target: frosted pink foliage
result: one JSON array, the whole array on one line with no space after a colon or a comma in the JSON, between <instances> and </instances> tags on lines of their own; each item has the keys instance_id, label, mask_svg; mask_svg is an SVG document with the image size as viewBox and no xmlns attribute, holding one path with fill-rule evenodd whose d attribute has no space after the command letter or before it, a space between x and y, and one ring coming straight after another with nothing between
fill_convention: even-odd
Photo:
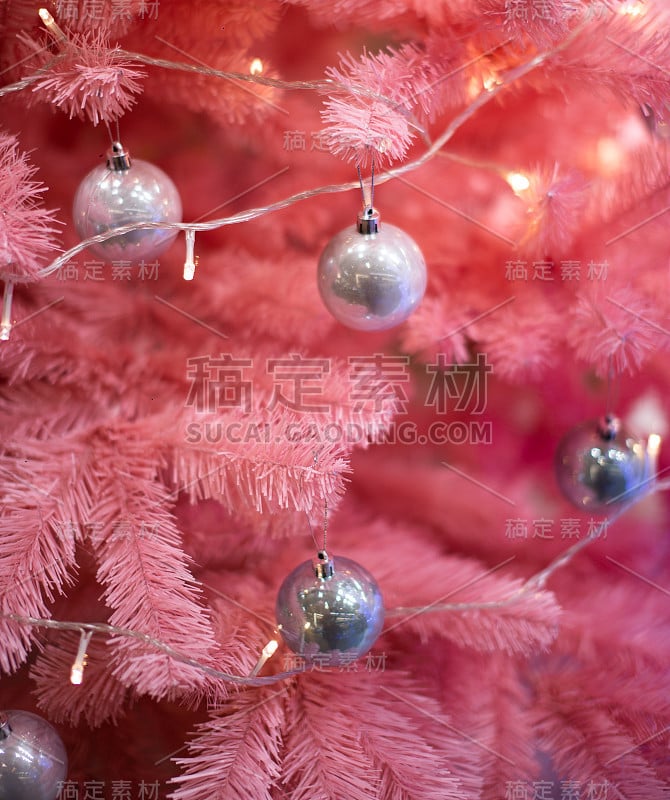
<instances>
[{"instance_id":1,"label":"frosted pink foliage","mask_svg":"<svg viewBox=\"0 0 670 800\"><path fill-rule=\"evenodd\" d=\"M591 366L599 376L606 377L611 369L616 373L634 373L641 368L654 351L667 348L669 332L662 326L657 307L632 287L611 288L607 293L594 291L580 295L571 311L567 337L577 356Z\"/></svg>"},{"instance_id":2,"label":"frosted pink foliage","mask_svg":"<svg viewBox=\"0 0 670 800\"><path fill-rule=\"evenodd\" d=\"M20 151L17 141L13 136L0 134L0 277L17 281L30 281L35 279L38 270L45 265L47 258L55 250L55 212L42 207L40 196L47 188L31 178L36 174L36 168L30 166L26 155Z\"/></svg>"},{"instance_id":3,"label":"frosted pink foliage","mask_svg":"<svg viewBox=\"0 0 670 800\"><path fill-rule=\"evenodd\" d=\"M85 691L70 682L70 674L80 638L76 632L67 631L60 634L56 641L49 642L41 653L31 669L31 676L35 683L40 707L44 708L54 721L77 725L81 720L94 729L108 721L115 722L120 715L128 693L127 688L109 673L109 647L101 637L93 637L87 647L87 660L85 670Z\"/></svg>"},{"instance_id":4,"label":"frosted pink foliage","mask_svg":"<svg viewBox=\"0 0 670 800\"><path fill-rule=\"evenodd\" d=\"M183 235L150 271L94 262L82 251L50 278L15 290L11 339L0 343L0 663L4 707L38 708L62 728L80 795L97 793L83 781L129 781L134 796L154 780L180 800L489 800L592 795L588 781L610 781L609 796L666 800L670 784L668 668L670 649L668 530L669 494L659 490L627 511L571 560L565 557L598 523L568 506L554 482L553 453L560 431L606 411L606 385L592 374L621 371L614 411L628 422L668 394L668 142L662 125L645 126L638 104L645 102L660 120L669 97L666 2L479 0L274 0L66 1L49 5L71 43L50 37L27 0L0 3L3 123L42 171L50 205L68 210L85 166L98 158L106 137L90 123L123 112L137 97L137 65L100 37L127 51L183 63L147 68L143 100L124 116L122 136L179 182L187 221L227 217L225 227L196 234L196 280L183 281ZM363 335L335 323L321 303L314 273L323 243L351 221L357 193L338 190L355 176L348 161L381 166L402 158L407 180L378 184L383 217L415 235L430 268L429 288L418 312L396 330ZM321 546L327 516L329 550L365 565L379 582L386 609L385 628L367 656L343 668L307 667L282 642L257 681L246 681L276 631L275 600L284 576ZM7 271L58 257L54 242L39 247L39 187L13 139L4 139L0 227ZM81 687L67 680L80 635L62 628L67 621L128 626L140 637L95 633ZM255 83L193 72L205 66L249 74L257 57L263 68ZM467 400L471 368L481 355L493 369ZM329 147L318 134L320 98L327 101ZM531 178L525 191L500 179L514 169ZM413 161L440 139L445 147L413 171ZM351 366L368 360L371 395ZM609 275L591 276L588 262L608 258ZM562 263L580 266L579 278L563 279ZM452 361L461 366L434 396ZM456 424L462 438L433 435ZM566 45L553 54L541 54L546 43ZM669 464L663 439L658 470ZM68 217L67 245L78 242ZM490 440L475 434L490 423Z\"/></svg>"},{"instance_id":5,"label":"frosted pink foliage","mask_svg":"<svg viewBox=\"0 0 670 800\"><path fill-rule=\"evenodd\" d=\"M528 204L529 224L521 239L520 247L527 251L543 256L548 253L563 252L569 247L583 220L587 186L585 179L575 171L563 172L557 164L551 170L535 170L529 177L530 185L528 189L521 192L522 200Z\"/></svg>"},{"instance_id":6,"label":"frosted pink foliage","mask_svg":"<svg viewBox=\"0 0 670 800\"><path fill-rule=\"evenodd\" d=\"M233 700L223 713L219 713L198 727L197 734L189 745L190 756L178 758L184 773L174 781L181 786L170 796L178 800L198 800L203 797L219 800L235 796L266 800L271 797L269 789L280 776L279 761L285 710L280 691L270 690L259 696L247 693Z\"/></svg>"},{"instance_id":7,"label":"frosted pink foliage","mask_svg":"<svg viewBox=\"0 0 670 800\"><path fill-rule=\"evenodd\" d=\"M403 329L403 345L408 352L417 354L420 358L430 361L438 353L442 354L447 362L462 363L468 359L468 336L476 335L476 326L470 324L473 316L460 300L442 294L438 297L426 297L417 310L407 321Z\"/></svg>"},{"instance_id":8,"label":"frosted pink foliage","mask_svg":"<svg viewBox=\"0 0 670 800\"><path fill-rule=\"evenodd\" d=\"M449 770L449 764L431 746L431 720L438 708L429 699L422 696L405 676L397 675L380 687L377 675L355 674L342 676L337 694L333 692L327 681L317 675L304 680L287 703L287 742L280 786L294 800L334 800L345 797L355 800L365 800L382 788L389 800L405 796L414 800L461 800L465 795ZM415 732L415 750L400 746L409 727ZM389 702L399 700L391 714L387 714ZM442 734L449 740L449 733L442 728ZM330 710L328 714L323 713L324 706Z\"/></svg>"},{"instance_id":9,"label":"frosted pink foliage","mask_svg":"<svg viewBox=\"0 0 670 800\"><path fill-rule=\"evenodd\" d=\"M33 87L33 91L38 99L59 108L72 117L89 120L95 125L102 121L111 121L119 118L136 103L136 96L141 90L140 80L145 74L143 70L131 64L127 58L120 56L118 48L110 47L101 36L78 36L68 47L67 57L50 69Z\"/></svg>"},{"instance_id":10,"label":"frosted pink foliage","mask_svg":"<svg viewBox=\"0 0 670 800\"><path fill-rule=\"evenodd\" d=\"M662 113L664 104L670 100L670 87L665 74L670 56L670 39L664 34L670 21L670 14L666 0L648 0L639 3L628 0L618 0L609 7L593 1L588 13L594 24L588 27L547 65L552 82L560 75L563 80L567 78L596 86L600 93L604 88L618 97L650 105Z\"/></svg>"},{"instance_id":11,"label":"frosted pink foliage","mask_svg":"<svg viewBox=\"0 0 670 800\"><path fill-rule=\"evenodd\" d=\"M170 0L169 4L160 5L159 13L151 17L145 11L146 23L152 19L160 23L162 37L172 43L177 43L186 49L196 48L200 58L208 64L216 66L216 59L222 54L202 52L202 46L209 37L202 37L201 32L207 30L212 39L228 53L239 48L248 48L274 31L282 12L282 5L274 0L228 0L224 3L214 0L199 0L197 15L191 14L192 6L189 0ZM151 4L145 0L139 0L147 7Z\"/></svg>"},{"instance_id":12,"label":"frosted pink foliage","mask_svg":"<svg viewBox=\"0 0 670 800\"><path fill-rule=\"evenodd\" d=\"M379 21L387 21L397 17L401 17L407 10L407 0L366 0L362 2L354 0L305 0L287 0L290 4L306 6L311 14L322 23L332 23L333 20L352 21L359 23L363 21L373 24Z\"/></svg>"},{"instance_id":13,"label":"frosted pink foliage","mask_svg":"<svg viewBox=\"0 0 670 800\"><path fill-rule=\"evenodd\" d=\"M565 35L572 24L586 13L585 3L581 0L522 0L477 0L475 6L492 28L502 26L504 31L516 39L523 40L527 38L542 46Z\"/></svg>"},{"instance_id":14,"label":"frosted pink foliage","mask_svg":"<svg viewBox=\"0 0 670 800\"><path fill-rule=\"evenodd\" d=\"M406 45L397 51L391 50L374 54L363 53L358 61L350 54L341 57L339 68L331 67L327 70L328 77L342 86L342 95L328 98L321 117L325 123L324 138L333 153L362 166L371 160L378 164L389 163L404 158L417 132L417 126L411 116L416 107L429 107L430 86L425 58L414 46Z\"/></svg>"},{"instance_id":15,"label":"frosted pink foliage","mask_svg":"<svg viewBox=\"0 0 670 800\"><path fill-rule=\"evenodd\" d=\"M538 292L519 297L513 302L491 315L480 323L481 334L480 345L486 352L492 364L494 374L506 380L517 381L538 378L548 366L554 356L561 327L561 319L557 311Z\"/></svg>"}]
</instances>

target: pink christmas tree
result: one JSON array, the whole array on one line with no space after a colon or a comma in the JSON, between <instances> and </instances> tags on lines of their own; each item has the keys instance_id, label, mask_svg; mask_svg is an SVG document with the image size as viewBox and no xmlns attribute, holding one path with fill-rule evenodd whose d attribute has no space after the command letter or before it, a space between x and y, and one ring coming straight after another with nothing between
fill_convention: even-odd
<instances>
[{"instance_id":1,"label":"pink christmas tree","mask_svg":"<svg viewBox=\"0 0 670 800\"><path fill-rule=\"evenodd\" d=\"M487 800L656 799L670 797L670 602L664 438L667 431L669 274L670 18L665 0L375 0L220 1L57 0L41 11L26 0L7 0L0 8L0 277L5 285L0 348L1 389L0 707L32 710L55 724L69 751L69 775L56 789L60 798ZM348 327L331 316L318 293L317 264L324 246L374 200L382 225L396 226L414 238L427 264L426 296L405 322L373 332ZM380 587L386 611L383 630L368 653L344 661L293 653L278 633L274 602L285 576L324 547L368 569ZM79 185L118 139L131 156L162 168L180 192L184 221L125 217L123 232L141 248L159 229L177 237L167 249L112 253L108 231L78 237L71 207ZM645 465L645 478L599 507L574 508L556 484L555 453L565 432L608 414L619 415Z\"/></svg>"}]
</instances>

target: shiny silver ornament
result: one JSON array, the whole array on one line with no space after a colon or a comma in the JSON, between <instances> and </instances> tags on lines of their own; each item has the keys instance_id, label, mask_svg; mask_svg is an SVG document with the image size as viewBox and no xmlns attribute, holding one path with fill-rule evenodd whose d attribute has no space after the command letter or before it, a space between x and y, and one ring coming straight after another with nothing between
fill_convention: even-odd
<instances>
[{"instance_id":1,"label":"shiny silver ornament","mask_svg":"<svg viewBox=\"0 0 670 800\"><path fill-rule=\"evenodd\" d=\"M0 713L0 800L56 800L59 793L59 785L67 779L67 754L63 743L55 729L45 720L37 715L22 710L11 710Z\"/></svg>"},{"instance_id":2,"label":"shiny silver ornament","mask_svg":"<svg viewBox=\"0 0 670 800\"><path fill-rule=\"evenodd\" d=\"M302 563L287 576L279 590L276 603L276 617L280 634L290 649L308 660L327 653L323 661L328 665L335 665L357 658L369 651L378 637L384 621L384 610L382 597L376 581L363 567L352 560L339 556L330 558L322 551L315 566L310 560Z\"/></svg>"},{"instance_id":3,"label":"shiny silver ornament","mask_svg":"<svg viewBox=\"0 0 670 800\"><path fill-rule=\"evenodd\" d=\"M132 161L119 142L113 145L106 164L95 167L82 181L76 193L73 206L74 223L79 236L84 239L124 226L145 222L180 222L182 218L182 206L178 191L171 179L156 166L138 159ZM168 229L144 229L130 232L90 246L90 250L104 260L134 262L155 258L171 244L179 231Z\"/></svg>"},{"instance_id":4,"label":"shiny silver ornament","mask_svg":"<svg viewBox=\"0 0 670 800\"><path fill-rule=\"evenodd\" d=\"M378 211L369 207L359 214L357 226L345 229L332 238L323 251L318 264L318 287L324 303L333 316L345 326L359 330L371 331L384 330L395 326L406 320L419 304L425 292L427 277L425 260L416 242L400 228L389 224L380 225Z\"/></svg>"},{"instance_id":5,"label":"shiny silver ornament","mask_svg":"<svg viewBox=\"0 0 670 800\"><path fill-rule=\"evenodd\" d=\"M555 463L557 479L562 492L577 508L590 509L613 509L622 504L631 501L648 490L651 476L651 464L645 445L622 427L620 421L616 417L608 416L600 420L594 420L578 425L565 436L557 448Z\"/></svg>"}]
</instances>

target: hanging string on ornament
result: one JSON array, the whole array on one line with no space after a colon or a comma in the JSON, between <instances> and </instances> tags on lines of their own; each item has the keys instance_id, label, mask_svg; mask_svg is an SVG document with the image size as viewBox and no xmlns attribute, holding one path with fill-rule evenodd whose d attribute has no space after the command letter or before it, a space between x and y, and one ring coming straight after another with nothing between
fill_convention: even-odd
<instances>
[{"instance_id":1,"label":"hanging string on ornament","mask_svg":"<svg viewBox=\"0 0 670 800\"><path fill-rule=\"evenodd\" d=\"M56 800L67 775L67 755L63 742L54 728L40 716L22 710L10 710L0 713L0 799L5 800Z\"/></svg>"},{"instance_id":2,"label":"hanging string on ornament","mask_svg":"<svg viewBox=\"0 0 670 800\"><path fill-rule=\"evenodd\" d=\"M182 219L182 204L177 188L169 177L160 169L151 163L138 159L131 160L119 139L117 126L117 139L112 141L106 164L94 167L81 182L74 198L73 213L74 224L80 237L86 239L125 226L148 222L180 223ZM94 253L105 260L133 262L155 258L169 246L177 235L177 230L156 228L132 231L89 246Z\"/></svg>"},{"instance_id":3,"label":"hanging string on ornament","mask_svg":"<svg viewBox=\"0 0 670 800\"><path fill-rule=\"evenodd\" d=\"M557 448L555 462L557 481L564 496L577 507L585 510L612 509L634 500L649 491L653 479L653 461L645 444L625 429L617 417L609 413L599 420L593 420L580 424L567 433Z\"/></svg>"},{"instance_id":4,"label":"hanging string on ornament","mask_svg":"<svg viewBox=\"0 0 670 800\"><path fill-rule=\"evenodd\" d=\"M357 330L378 331L395 327L407 319L420 303L425 291L427 279L425 260L416 242L400 228L390 224L381 225L379 212L374 208L374 167L371 178L370 203L366 202L360 167L358 171L363 197L364 208L358 215L356 226L341 231L328 242L320 257L317 271L319 292L325 305L333 316L344 325Z\"/></svg>"}]
</instances>

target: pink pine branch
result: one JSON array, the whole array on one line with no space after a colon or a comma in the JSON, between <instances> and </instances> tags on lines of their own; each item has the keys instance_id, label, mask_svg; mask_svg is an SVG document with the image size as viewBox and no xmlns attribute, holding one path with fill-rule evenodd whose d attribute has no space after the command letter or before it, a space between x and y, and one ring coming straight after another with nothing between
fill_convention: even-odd
<instances>
[{"instance_id":1,"label":"pink pine branch","mask_svg":"<svg viewBox=\"0 0 670 800\"><path fill-rule=\"evenodd\" d=\"M189 742L190 757L175 759L184 772L172 781L180 787L169 795L172 800L200 800L205 797L214 800L231 800L242 796L251 800L271 800L270 789L279 777L280 746L285 718L284 697L286 689L274 689L264 692L252 692L240 695L208 721L198 726L196 737Z\"/></svg>"},{"instance_id":2,"label":"pink pine branch","mask_svg":"<svg viewBox=\"0 0 670 800\"><path fill-rule=\"evenodd\" d=\"M8 490L6 478L3 482L4 509L0 519L0 585L4 586L0 594L0 610L3 615L12 614L41 618L50 617L50 606L56 594L63 591L74 569L74 535L58 523L52 504L27 501L25 497L21 498L13 487ZM0 670L10 672L18 668L29 652L35 635L35 630L3 618L0 622Z\"/></svg>"},{"instance_id":3,"label":"pink pine branch","mask_svg":"<svg viewBox=\"0 0 670 800\"><path fill-rule=\"evenodd\" d=\"M66 57L48 70L45 75L33 85L32 90L36 101L48 103L62 110L71 118L89 119L95 126L100 122L108 122L118 119L135 104L137 95L141 92L140 79L146 75L116 48L108 46L104 33L94 36L88 35L76 36L68 44Z\"/></svg>"},{"instance_id":4,"label":"pink pine branch","mask_svg":"<svg viewBox=\"0 0 670 800\"><path fill-rule=\"evenodd\" d=\"M393 672L385 674L381 682L378 675L365 675L360 672L337 680L333 700L345 714L347 708L355 709L356 727L359 731L364 748L380 775L379 800L462 800L468 796L452 772L452 763L463 753L449 728L436 725L436 721L443 719L443 711L438 704L420 693L404 675ZM440 746L435 745L425 730L439 728ZM415 733L412 749L407 748L407 732L411 728Z\"/></svg>"},{"instance_id":5,"label":"pink pine branch","mask_svg":"<svg viewBox=\"0 0 670 800\"><path fill-rule=\"evenodd\" d=\"M390 526L354 526L356 557L374 573L384 593L387 612L386 629L395 635L408 631L418 632L422 637L435 636L481 652L499 652L528 655L547 648L556 638L561 609L553 593L544 591L525 594L520 592L523 581L513 578L497 567L488 569L473 559L443 555L432 543L422 540L420 531L416 530L416 539L422 542L422 559L417 563L415 555L416 541L406 538L407 523L401 531ZM395 553L393 559L379 559L378 540ZM407 562L414 564L411 570L406 569Z\"/></svg>"},{"instance_id":6,"label":"pink pine branch","mask_svg":"<svg viewBox=\"0 0 670 800\"><path fill-rule=\"evenodd\" d=\"M26 155L19 150L17 140L12 136L0 135L0 278L21 282L33 281L46 259L51 257L56 249L55 239L56 229L55 211L45 209L41 204L41 195L47 187L32 179L36 171L28 162Z\"/></svg>"},{"instance_id":7,"label":"pink pine branch","mask_svg":"<svg viewBox=\"0 0 670 800\"><path fill-rule=\"evenodd\" d=\"M281 776L281 785L293 800L341 800L344 796L350 800L367 800L378 795L380 773L365 750L348 708L346 712L338 705L330 683L311 676L305 676L292 694L287 704L285 728L285 748ZM329 708L329 714L324 714L324 708Z\"/></svg>"},{"instance_id":8,"label":"pink pine branch","mask_svg":"<svg viewBox=\"0 0 670 800\"><path fill-rule=\"evenodd\" d=\"M273 114L281 102L281 93L274 87L234 80L225 80L214 76L159 70L149 75L145 87L148 92L169 97L170 103L196 113L203 113L223 125L260 124ZM237 43L239 36L234 36L232 44L229 37L222 36L220 40L203 38L200 31L204 22L200 15L193 17L186 3L171 3L153 26L158 34L187 54L197 52L199 61L211 69L227 73L248 74L252 55ZM174 48L153 42L151 56L180 61L189 60L176 54ZM222 23L225 19L221 5L208 4L205 10L213 20L210 30L223 30ZM147 52L145 31L141 36L135 37L126 43L142 53ZM270 63L264 63L263 77L276 77ZM250 15L256 9L261 17L266 7L259 3L248 7ZM273 10L268 15L272 24ZM191 27L197 25L197 32ZM161 48L157 53L155 47Z\"/></svg>"},{"instance_id":9,"label":"pink pine branch","mask_svg":"<svg viewBox=\"0 0 670 800\"><path fill-rule=\"evenodd\" d=\"M80 639L74 631L61 631L55 641L50 641L38 656L30 671L38 699L38 704L54 721L77 725L83 722L94 729L109 721L116 723L122 713L128 692L127 688L112 675L109 669L109 648L106 640L98 636L93 637L87 647L87 661L81 685L71 685L70 674Z\"/></svg>"},{"instance_id":10,"label":"pink pine branch","mask_svg":"<svg viewBox=\"0 0 670 800\"><path fill-rule=\"evenodd\" d=\"M272 34L281 19L281 7L271 0L260 0L251 4L242 0L232 0L223 6L216 0L202 0L198 7L198 14L195 19L190 13L192 7L187 0L171 0L170 4L160 9L160 13L154 20L145 13L144 26L138 31L142 35L149 26L160 29L161 36L171 42L176 42L185 49L204 46L213 42L228 50L234 48L246 49L261 39ZM211 65L211 54L200 51L202 60ZM202 37L203 29L210 32L209 37Z\"/></svg>"},{"instance_id":11,"label":"pink pine branch","mask_svg":"<svg viewBox=\"0 0 670 800\"><path fill-rule=\"evenodd\" d=\"M537 704L537 727L541 748L551 753L557 773L579 782L598 784L607 783L632 800L661 800L668 797L668 785L657 776L653 766L647 762L636 741L630 739L605 710L589 704L579 691L568 693L562 692L562 677L558 674L553 679L549 676L539 682Z\"/></svg>"},{"instance_id":12,"label":"pink pine branch","mask_svg":"<svg viewBox=\"0 0 670 800\"><path fill-rule=\"evenodd\" d=\"M4 455L0 462L0 490L2 494L2 510L0 517L0 609L3 615L12 614L42 618L51 617L50 607L57 595L63 594L75 570L75 543L80 534L72 516L65 490L71 476L71 465L50 462L41 447L25 450L19 454L6 445ZM35 638L35 630L3 618L0 622L0 670L7 672L15 670L25 659Z\"/></svg>"},{"instance_id":13,"label":"pink pine branch","mask_svg":"<svg viewBox=\"0 0 670 800\"><path fill-rule=\"evenodd\" d=\"M526 231L522 235L519 245L522 253L542 256L547 253L566 253L584 222L584 211L587 201L587 183L584 177L575 171L562 171L556 163L552 169L537 169L529 175L530 187L521 193L523 202L528 204L528 219Z\"/></svg>"},{"instance_id":14,"label":"pink pine branch","mask_svg":"<svg viewBox=\"0 0 670 800\"><path fill-rule=\"evenodd\" d=\"M594 290L579 296L575 305L570 309L567 338L578 358L593 368L598 375L606 377L611 369L617 374L637 372L646 362L653 353L668 346L668 335L663 326L658 307L637 290L628 286L609 286L607 293Z\"/></svg>"},{"instance_id":15,"label":"pink pine branch","mask_svg":"<svg viewBox=\"0 0 670 800\"><path fill-rule=\"evenodd\" d=\"M556 356L556 349L564 321L556 304L538 290L516 291L513 302L481 321L478 330L478 345L487 355L496 377L513 382L535 380L544 374Z\"/></svg>"},{"instance_id":16,"label":"pink pine branch","mask_svg":"<svg viewBox=\"0 0 670 800\"><path fill-rule=\"evenodd\" d=\"M463 297L440 292L438 295L425 297L419 307L406 322L401 333L404 350L428 362L434 363L439 353L447 364L466 363L470 357L468 338L477 338L477 324L471 324L471 320L478 314L463 302Z\"/></svg>"},{"instance_id":17,"label":"pink pine branch","mask_svg":"<svg viewBox=\"0 0 670 800\"><path fill-rule=\"evenodd\" d=\"M388 164L404 158L417 133L418 126L411 116L416 107L430 108L431 76L424 56L415 46L405 45L397 51L382 52L375 54L363 53L358 61L349 54L342 56L339 67L330 67L326 73L329 79L337 84L342 96L332 96L325 102L322 118L325 125L324 138L333 153L364 168L371 161L377 165Z\"/></svg>"},{"instance_id":18,"label":"pink pine branch","mask_svg":"<svg viewBox=\"0 0 670 800\"><path fill-rule=\"evenodd\" d=\"M520 42L533 42L541 47L545 47L565 36L573 25L580 20L585 12L585 5L577 0L544 0L543 5L539 6L532 0L520 0L513 5L500 0L477 0L472 5L472 14L482 14L484 24L497 32L502 28L504 32Z\"/></svg>"},{"instance_id":19,"label":"pink pine branch","mask_svg":"<svg viewBox=\"0 0 670 800\"><path fill-rule=\"evenodd\" d=\"M91 510L90 538L98 557L98 579L104 588L105 601L111 610L110 625L140 631L197 660L209 661L215 648L210 622L203 608L180 543L180 535L167 509L167 493L156 483L138 474L127 473L128 465L117 458L117 472L110 483L101 475L95 493L95 504ZM119 639L114 641L112 674L128 686L133 686L138 692L160 697L180 687L197 684L204 679L202 673L189 665L178 663L136 640Z\"/></svg>"},{"instance_id":20,"label":"pink pine branch","mask_svg":"<svg viewBox=\"0 0 670 800\"><path fill-rule=\"evenodd\" d=\"M210 415L186 415L182 418L184 433L193 432L187 425L201 426L208 420L215 426L213 431L223 431L221 424L239 423L239 432L252 424L257 426L258 436L220 438L219 443L189 443L186 436L176 428L171 438L169 449L171 463L170 476L176 492L184 491L193 499L213 498L233 510L240 505L262 512L290 509L309 510L323 505L325 499L334 508L342 492L348 467L342 443L327 443L325 435L315 442L305 421L283 410L265 416L265 421L257 415L252 418L240 412L214 417ZM165 439L165 427L160 437Z\"/></svg>"}]
</instances>

